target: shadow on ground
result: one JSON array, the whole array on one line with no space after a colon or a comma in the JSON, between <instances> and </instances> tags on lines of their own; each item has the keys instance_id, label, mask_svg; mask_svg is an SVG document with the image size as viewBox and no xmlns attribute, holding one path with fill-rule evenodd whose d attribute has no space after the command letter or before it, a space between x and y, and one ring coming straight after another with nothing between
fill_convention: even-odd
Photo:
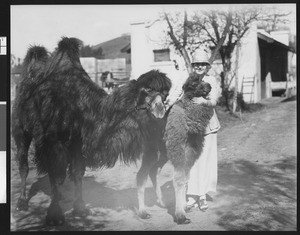
<instances>
[{"instance_id":1,"label":"shadow on ground","mask_svg":"<svg viewBox=\"0 0 300 235\"><path fill-rule=\"evenodd\" d=\"M289 98L287 98L281 101L281 102L285 102L296 101L297 99L297 95L293 96Z\"/></svg>"},{"instance_id":2,"label":"shadow on ground","mask_svg":"<svg viewBox=\"0 0 300 235\"><path fill-rule=\"evenodd\" d=\"M230 162L220 162L218 174L218 191L211 205L208 213L216 219L215 223L229 231L257 231L296 230L297 201L296 190L296 156L285 156L271 163L264 163L251 160L238 160ZM13 199L12 211L13 215L12 222L16 226L11 230L26 231L85 231L102 230L114 228L116 222L121 229L124 220L128 223L144 223L135 213L138 206L137 193L137 188L115 189L109 186L106 182L97 182L93 176L84 177L83 184L83 196L86 203L91 212L89 216L83 218L74 216L72 212L74 189L73 183L67 179L63 188L63 199L61 205L66 217L66 223L62 226L50 227L43 225L47 209L50 203L50 188L48 176L44 176L33 182L30 188L31 199L29 203L29 210L25 212L14 212L16 198ZM156 197L152 187L146 188L145 195L145 205L158 214L164 213L163 217L174 216L175 204L174 190L172 181L167 181L162 187L163 199L166 204L167 209L160 209L154 206L156 202Z\"/></svg>"},{"instance_id":3,"label":"shadow on ground","mask_svg":"<svg viewBox=\"0 0 300 235\"><path fill-rule=\"evenodd\" d=\"M73 199L74 191L74 183L67 178L63 186L63 198L61 202L62 209L65 214L65 224L61 226L50 227L44 224L44 220L46 215L47 209L50 204L51 189L48 176L46 174L33 183L29 189L28 198L30 198L28 211L23 211L19 212L15 211L15 205L12 206L13 213L16 224L16 228L11 230L26 231L32 231L36 230L45 231L66 231L99 230L103 230L110 221L110 216L121 216L122 220L122 214L125 216L133 216L139 219L136 214L138 206L137 192L137 188L132 188L117 190L107 187L105 182L103 183L96 182L94 177L83 177L83 197L86 203L87 207L90 211L90 215L86 217L77 217L72 214ZM175 207L174 190L172 181L168 181L162 187L163 199L166 204L167 210L170 215L174 216ZM153 188L151 187L145 189L145 205L148 207L153 207L156 203L156 195Z\"/></svg>"},{"instance_id":4,"label":"shadow on ground","mask_svg":"<svg viewBox=\"0 0 300 235\"><path fill-rule=\"evenodd\" d=\"M226 163L219 166L219 171L218 194L215 201L217 205L216 210L219 218L217 223L227 230L252 231L296 230L297 197L296 194L296 156L284 156L283 159L279 160L273 164L264 164L256 162L252 162L247 160L238 160L231 163Z\"/></svg>"}]
</instances>

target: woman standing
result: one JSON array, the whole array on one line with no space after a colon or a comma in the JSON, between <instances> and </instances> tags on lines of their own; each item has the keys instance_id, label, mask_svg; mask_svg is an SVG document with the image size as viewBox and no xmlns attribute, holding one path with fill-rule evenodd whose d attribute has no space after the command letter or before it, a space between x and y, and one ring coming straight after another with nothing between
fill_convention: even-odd
<instances>
[{"instance_id":1,"label":"woman standing","mask_svg":"<svg viewBox=\"0 0 300 235\"><path fill-rule=\"evenodd\" d=\"M190 172L190 177L187 188L187 205L186 210L188 211L198 206L201 211L206 211L208 208L206 197L207 192L216 192L217 180L217 133L220 128L220 124L216 114L215 109L213 109L214 113L206 129L204 145L203 150L199 158L197 159ZM194 72L204 75L203 81L209 83L212 88L207 98L201 97L193 99L194 103L201 104L205 104L209 106L215 107L220 94L220 90L217 84L216 78L206 74L211 66L209 60L209 53L204 49L195 52L192 58L192 65Z\"/></svg>"},{"instance_id":2,"label":"woman standing","mask_svg":"<svg viewBox=\"0 0 300 235\"><path fill-rule=\"evenodd\" d=\"M187 201L186 212L190 211L193 207L197 207L201 210L205 212L208 208L206 197L207 192L216 192L217 180L217 133L220 128L220 124L214 108L214 113L206 130L203 151L191 169L190 174L190 179L187 186ZM220 94L219 88L215 77L206 75L211 66L209 60L209 52L205 49L198 49L193 55L191 64L194 70L197 74L204 75L203 80L211 85L211 90L207 98L200 97L198 98L193 98L193 103L200 104L202 103L210 106L215 107ZM177 82L171 90L166 102L166 109L173 105L181 96L183 92L181 87L186 80L182 80Z\"/></svg>"}]
</instances>

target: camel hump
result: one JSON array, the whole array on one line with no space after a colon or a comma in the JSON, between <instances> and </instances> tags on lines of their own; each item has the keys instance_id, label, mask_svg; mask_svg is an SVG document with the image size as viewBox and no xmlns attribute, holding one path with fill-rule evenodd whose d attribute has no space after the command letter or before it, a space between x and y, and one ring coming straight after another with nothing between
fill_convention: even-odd
<instances>
[{"instance_id":1,"label":"camel hump","mask_svg":"<svg viewBox=\"0 0 300 235\"><path fill-rule=\"evenodd\" d=\"M40 73L43 69L45 64L49 57L49 56L48 52L45 47L41 46L30 46L28 50L25 57L22 70L22 77L27 78L35 78L39 72Z\"/></svg>"},{"instance_id":2,"label":"camel hump","mask_svg":"<svg viewBox=\"0 0 300 235\"><path fill-rule=\"evenodd\" d=\"M80 48L82 44L82 41L76 38L74 38L62 37L62 38L58 43L58 45L55 51L52 55L50 60L46 67L45 77L49 77L52 74L57 74L57 73L61 74L67 71L74 73L72 74L76 73L75 68L79 69L82 74L85 73L85 76L87 76L80 62L79 51L80 53Z\"/></svg>"},{"instance_id":3,"label":"camel hump","mask_svg":"<svg viewBox=\"0 0 300 235\"><path fill-rule=\"evenodd\" d=\"M76 38L72 37L70 38L66 37L62 37L61 41L59 41L58 46L58 51L63 52L72 52L76 54L80 53L79 52L80 46L82 45L82 41Z\"/></svg>"},{"instance_id":4,"label":"camel hump","mask_svg":"<svg viewBox=\"0 0 300 235\"><path fill-rule=\"evenodd\" d=\"M25 64L27 61L27 63L34 60L40 60L47 59L48 57L48 52L45 47L41 46L31 46L28 50L24 60Z\"/></svg>"}]
</instances>

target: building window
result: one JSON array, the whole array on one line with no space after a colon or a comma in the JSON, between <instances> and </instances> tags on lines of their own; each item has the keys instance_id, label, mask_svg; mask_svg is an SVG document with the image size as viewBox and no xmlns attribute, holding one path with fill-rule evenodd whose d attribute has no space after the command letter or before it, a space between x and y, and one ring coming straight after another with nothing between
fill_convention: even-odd
<instances>
[{"instance_id":1,"label":"building window","mask_svg":"<svg viewBox=\"0 0 300 235\"><path fill-rule=\"evenodd\" d=\"M154 54L154 62L169 61L170 61L170 49L161 49L159 50L153 50Z\"/></svg>"},{"instance_id":2,"label":"building window","mask_svg":"<svg viewBox=\"0 0 300 235\"><path fill-rule=\"evenodd\" d=\"M6 43L6 37L0 37L0 55L6 55L7 50L6 47L7 46Z\"/></svg>"}]
</instances>

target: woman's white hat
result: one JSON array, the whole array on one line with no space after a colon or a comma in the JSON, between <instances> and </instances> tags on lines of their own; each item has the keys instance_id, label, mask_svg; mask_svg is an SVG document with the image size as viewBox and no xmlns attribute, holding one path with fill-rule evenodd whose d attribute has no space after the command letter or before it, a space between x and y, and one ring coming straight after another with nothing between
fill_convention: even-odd
<instances>
[{"instance_id":1,"label":"woman's white hat","mask_svg":"<svg viewBox=\"0 0 300 235\"><path fill-rule=\"evenodd\" d=\"M192 57L192 64L197 63L209 63L207 64L211 65L209 61L210 55L210 53L205 49L199 49L195 51Z\"/></svg>"}]
</instances>

